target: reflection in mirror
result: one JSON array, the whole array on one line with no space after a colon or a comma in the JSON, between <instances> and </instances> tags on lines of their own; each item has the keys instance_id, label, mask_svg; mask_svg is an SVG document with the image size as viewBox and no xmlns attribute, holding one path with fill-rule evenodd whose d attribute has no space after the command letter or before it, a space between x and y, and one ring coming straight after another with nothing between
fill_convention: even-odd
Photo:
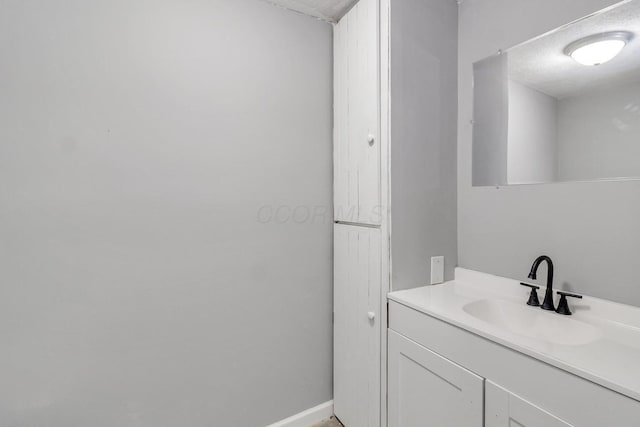
<instances>
[{"instance_id":1,"label":"reflection in mirror","mask_svg":"<svg viewBox=\"0 0 640 427\"><path fill-rule=\"evenodd\" d=\"M632 0L481 61L474 64L473 186L489 186L631 178L640 178L640 0Z\"/></svg>"}]
</instances>

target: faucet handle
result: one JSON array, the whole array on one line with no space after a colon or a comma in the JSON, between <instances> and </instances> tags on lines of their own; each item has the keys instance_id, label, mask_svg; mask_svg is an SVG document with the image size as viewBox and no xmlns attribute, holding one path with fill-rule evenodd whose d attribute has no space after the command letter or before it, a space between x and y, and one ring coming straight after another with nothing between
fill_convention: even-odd
<instances>
[{"instance_id":1,"label":"faucet handle","mask_svg":"<svg viewBox=\"0 0 640 427\"><path fill-rule=\"evenodd\" d=\"M556 312L563 315L571 315L572 313L568 305L567 297L577 298L578 300L584 298L580 295L572 293L560 291L557 291L557 294L561 296Z\"/></svg>"},{"instance_id":2,"label":"faucet handle","mask_svg":"<svg viewBox=\"0 0 640 427\"><path fill-rule=\"evenodd\" d=\"M536 307L540 306L540 303L538 297L537 291L540 287L536 285L530 284L525 283L521 282L520 285L531 288L531 291L527 305Z\"/></svg>"}]
</instances>

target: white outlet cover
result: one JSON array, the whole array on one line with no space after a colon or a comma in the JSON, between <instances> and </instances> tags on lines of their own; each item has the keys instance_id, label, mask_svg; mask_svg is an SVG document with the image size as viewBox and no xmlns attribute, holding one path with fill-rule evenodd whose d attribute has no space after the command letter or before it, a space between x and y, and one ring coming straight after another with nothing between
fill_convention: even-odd
<instances>
[{"instance_id":1,"label":"white outlet cover","mask_svg":"<svg viewBox=\"0 0 640 427\"><path fill-rule=\"evenodd\" d=\"M444 256L437 256L431 258L431 282L430 280L431 285L443 283L444 281L444 266L445 260Z\"/></svg>"}]
</instances>

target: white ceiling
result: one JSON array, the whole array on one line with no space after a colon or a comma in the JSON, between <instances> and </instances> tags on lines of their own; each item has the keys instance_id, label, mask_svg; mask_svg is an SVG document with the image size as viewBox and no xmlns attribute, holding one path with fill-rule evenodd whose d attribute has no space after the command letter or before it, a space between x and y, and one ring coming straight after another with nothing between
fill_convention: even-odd
<instances>
[{"instance_id":1,"label":"white ceiling","mask_svg":"<svg viewBox=\"0 0 640 427\"><path fill-rule=\"evenodd\" d=\"M577 94L583 91L603 87L612 83L620 84L640 81L640 0L633 0L615 8L577 22L550 34L508 50L509 78L554 97L561 98ZM563 53L564 48L572 42L587 36L610 31L629 31L634 33L634 38L616 58L609 62L595 67L582 66Z\"/></svg>"},{"instance_id":2,"label":"white ceiling","mask_svg":"<svg viewBox=\"0 0 640 427\"><path fill-rule=\"evenodd\" d=\"M336 22L359 0L265 0L270 3L308 15L332 22Z\"/></svg>"}]
</instances>

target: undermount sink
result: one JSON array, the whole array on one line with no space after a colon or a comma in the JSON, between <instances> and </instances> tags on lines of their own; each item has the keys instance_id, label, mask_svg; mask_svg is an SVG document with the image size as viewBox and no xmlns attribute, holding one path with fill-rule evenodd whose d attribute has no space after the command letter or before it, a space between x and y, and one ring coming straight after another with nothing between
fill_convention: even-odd
<instances>
[{"instance_id":1,"label":"undermount sink","mask_svg":"<svg viewBox=\"0 0 640 427\"><path fill-rule=\"evenodd\" d=\"M601 333L599 329L587 323L551 312L541 310L540 308L523 305L521 306L508 301L483 299L466 304L462 309L468 314L479 320L486 322L496 327L501 328L518 335L555 344L571 346L585 345L600 339Z\"/></svg>"}]
</instances>

